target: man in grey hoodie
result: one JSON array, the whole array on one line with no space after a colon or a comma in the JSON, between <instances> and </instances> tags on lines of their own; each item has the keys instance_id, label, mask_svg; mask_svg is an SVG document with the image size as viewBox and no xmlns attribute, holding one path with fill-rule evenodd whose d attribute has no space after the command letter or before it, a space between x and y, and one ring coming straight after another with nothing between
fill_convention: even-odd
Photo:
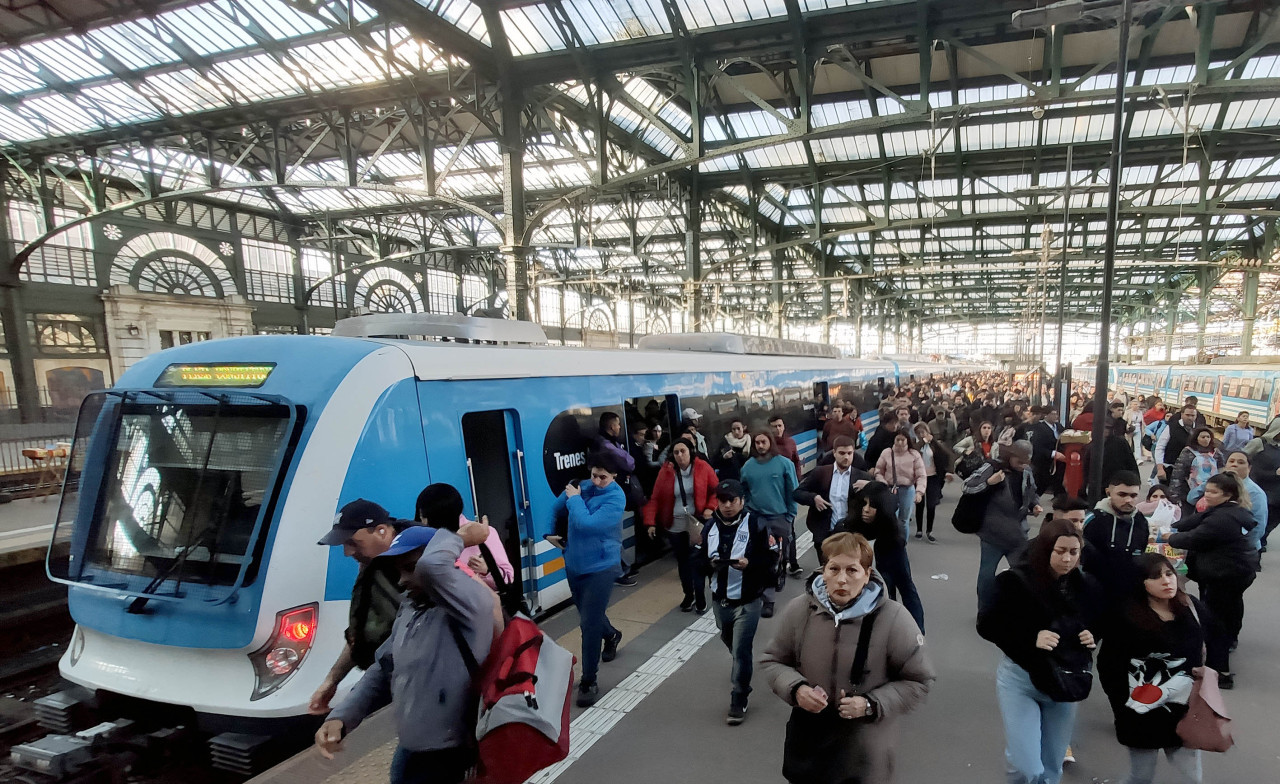
<instances>
[{"instance_id":1,"label":"man in grey hoodie","mask_svg":"<svg viewBox=\"0 0 1280 784\"><path fill-rule=\"evenodd\" d=\"M467 662L455 639L453 626L468 646L475 662L483 662L489 652L494 632L493 591L461 570L455 563L465 547L479 545L487 539L490 526L478 523L462 527L458 533L418 526L404 530L379 558L394 558L406 593L389 639L377 650L374 663L318 730L314 739L323 757L330 758L341 749L342 738L372 712L390 703L394 704L399 740L390 771L390 784L461 783L474 761L469 739L468 710L474 700Z\"/></svg>"}]
</instances>

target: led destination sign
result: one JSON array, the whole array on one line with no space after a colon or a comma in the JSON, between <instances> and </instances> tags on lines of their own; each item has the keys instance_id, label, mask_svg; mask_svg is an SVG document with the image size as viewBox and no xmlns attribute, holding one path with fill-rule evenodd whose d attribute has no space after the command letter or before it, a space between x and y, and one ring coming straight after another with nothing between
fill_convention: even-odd
<instances>
[{"instance_id":1,"label":"led destination sign","mask_svg":"<svg viewBox=\"0 0 1280 784\"><path fill-rule=\"evenodd\" d=\"M167 367L156 382L156 387L211 387L256 388L264 384L275 367L275 363L264 363L260 364L172 364Z\"/></svg>"}]
</instances>

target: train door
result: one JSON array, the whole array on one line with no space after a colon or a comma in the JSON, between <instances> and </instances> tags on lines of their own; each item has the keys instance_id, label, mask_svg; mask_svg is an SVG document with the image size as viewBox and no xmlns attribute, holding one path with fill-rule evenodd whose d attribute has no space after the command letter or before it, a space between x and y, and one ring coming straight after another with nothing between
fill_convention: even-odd
<instances>
[{"instance_id":1,"label":"train door","mask_svg":"<svg viewBox=\"0 0 1280 784\"><path fill-rule=\"evenodd\" d=\"M462 418L462 429L471 487L472 508L477 518L487 515L489 524L498 531L512 565L525 566L533 554L532 526L524 453L517 412L513 410L493 410L467 413ZM531 572L520 568L526 596L535 598L532 603L536 605L536 581L529 579Z\"/></svg>"},{"instance_id":2,"label":"train door","mask_svg":"<svg viewBox=\"0 0 1280 784\"><path fill-rule=\"evenodd\" d=\"M814 401L813 420L813 426L820 434L823 427L831 405L828 382L815 382L813 386L813 397Z\"/></svg>"},{"instance_id":3,"label":"train door","mask_svg":"<svg viewBox=\"0 0 1280 784\"><path fill-rule=\"evenodd\" d=\"M634 426L640 421L652 428L656 426L661 427L664 434L660 442L654 444L652 449L654 457L676 436L681 422L678 397L673 395L630 398L624 401L624 437L629 449L632 443ZM661 543L639 535L641 527L637 524L635 541L636 561L641 564L646 563L661 555ZM640 482L646 496L651 495L658 469L642 464L637 460L635 475ZM704 411L704 431L708 417ZM638 523L640 513L637 509L635 515ZM711 448L710 437L705 434Z\"/></svg>"}]
</instances>

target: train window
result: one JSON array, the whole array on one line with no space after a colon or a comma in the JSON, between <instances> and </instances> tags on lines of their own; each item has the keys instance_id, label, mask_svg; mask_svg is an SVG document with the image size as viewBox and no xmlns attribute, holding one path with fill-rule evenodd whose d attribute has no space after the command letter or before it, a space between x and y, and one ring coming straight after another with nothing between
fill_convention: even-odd
<instances>
[{"instance_id":1,"label":"train window","mask_svg":"<svg viewBox=\"0 0 1280 784\"><path fill-rule=\"evenodd\" d=\"M167 594L161 587L171 581L222 586L233 586L253 556L250 550L264 502L270 498L272 481L287 448L293 419L286 405L188 404L175 401L161 404L122 403L117 431L101 489L100 515L94 521L84 558L87 574L96 571L153 578L145 593Z\"/></svg>"},{"instance_id":2,"label":"train window","mask_svg":"<svg viewBox=\"0 0 1280 784\"><path fill-rule=\"evenodd\" d=\"M721 394L702 397L687 397L681 399L680 405L685 408L694 408L703 414L703 425L700 431L708 444L708 449L714 449L729 430L733 418L743 419L745 425L749 430L756 426L748 417L745 403L735 394ZM764 422L760 421L757 427L764 427Z\"/></svg>"}]
</instances>

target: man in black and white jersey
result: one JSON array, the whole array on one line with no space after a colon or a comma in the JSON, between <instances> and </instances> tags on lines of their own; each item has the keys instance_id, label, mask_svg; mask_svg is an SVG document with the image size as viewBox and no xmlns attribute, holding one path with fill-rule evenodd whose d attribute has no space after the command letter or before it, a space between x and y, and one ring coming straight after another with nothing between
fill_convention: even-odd
<instances>
[{"instance_id":1,"label":"man in black and white jersey","mask_svg":"<svg viewBox=\"0 0 1280 784\"><path fill-rule=\"evenodd\" d=\"M731 701L726 723L737 725L744 721L753 671L753 643L763 606L765 589L774 583L774 565L777 558L778 546L764 526L756 522L744 508L745 492L743 484L736 480L724 480L716 487L718 507L704 529L702 542L695 555L704 573L710 576L713 612L722 640L733 657Z\"/></svg>"}]
</instances>

